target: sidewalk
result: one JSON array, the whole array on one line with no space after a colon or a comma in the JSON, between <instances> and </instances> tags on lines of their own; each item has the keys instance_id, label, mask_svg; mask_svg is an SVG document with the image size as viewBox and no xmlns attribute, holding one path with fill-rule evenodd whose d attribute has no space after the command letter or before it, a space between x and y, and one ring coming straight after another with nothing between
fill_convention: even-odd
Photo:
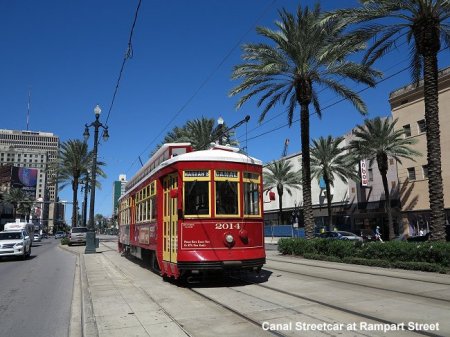
<instances>
[{"instance_id":1,"label":"sidewalk","mask_svg":"<svg viewBox=\"0 0 450 337\"><path fill-rule=\"evenodd\" d=\"M137 264L131 263L117 252L117 243L101 241L96 254L84 254L85 246L59 246L63 249L77 255L69 332L69 337L113 337L117 334L122 337L124 332L128 336L159 336L163 335L178 336L186 336L182 328L177 326L170 319L152 300L139 284L147 281L148 274L142 274L141 280L130 281L124 271L128 268L133 268L133 273L140 272L135 269L143 269ZM279 238L265 237L265 243L277 245ZM162 282L161 287L165 288L170 285ZM162 293L169 290L161 289ZM158 324L164 324L158 328ZM153 275L158 279L158 275Z\"/></svg>"},{"instance_id":2,"label":"sidewalk","mask_svg":"<svg viewBox=\"0 0 450 337\"><path fill-rule=\"evenodd\" d=\"M172 285L165 282L152 282L153 277L157 280L162 279L157 275L149 274L148 270L143 268L137 263L132 263L117 253L117 242L100 242L100 247L96 249L97 254L84 254L85 246L60 247L77 255L77 259L69 333L69 337L89 337L158 336L187 336L184 330L158 303L158 299L153 299L149 294L147 287L151 287L157 292L166 295ZM134 274L135 278L127 277Z\"/></svg>"}]
</instances>

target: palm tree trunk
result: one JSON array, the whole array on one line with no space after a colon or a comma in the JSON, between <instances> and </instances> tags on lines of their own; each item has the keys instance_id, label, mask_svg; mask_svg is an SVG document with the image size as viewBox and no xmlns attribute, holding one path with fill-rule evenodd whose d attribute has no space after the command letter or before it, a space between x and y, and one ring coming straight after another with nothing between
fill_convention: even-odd
<instances>
[{"instance_id":1,"label":"palm tree trunk","mask_svg":"<svg viewBox=\"0 0 450 337\"><path fill-rule=\"evenodd\" d=\"M327 208L328 218L328 225L329 231L332 231L333 229L332 213L331 206L331 196L330 183L328 177L324 177L325 184L326 188Z\"/></svg>"},{"instance_id":2,"label":"palm tree trunk","mask_svg":"<svg viewBox=\"0 0 450 337\"><path fill-rule=\"evenodd\" d=\"M283 186L277 186L277 190L279 199L279 225L283 224L282 223L283 218L282 215L283 205L282 201L283 193Z\"/></svg>"},{"instance_id":3,"label":"palm tree trunk","mask_svg":"<svg viewBox=\"0 0 450 337\"><path fill-rule=\"evenodd\" d=\"M431 213L430 226L431 233L430 240L441 241L445 241L445 216L441 164L440 128L439 123L438 92L438 79L437 60L436 53L424 54L424 93L425 113L427 144L428 174L429 193Z\"/></svg>"},{"instance_id":4,"label":"palm tree trunk","mask_svg":"<svg viewBox=\"0 0 450 337\"><path fill-rule=\"evenodd\" d=\"M385 199L385 207L388 219L389 240L393 240L395 238L395 234L393 224L393 222L391 204L391 199L390 194L387 177L387 171L383 170L383 171L380 170L383 185L384 189Z\"/></svg>"},{"instance_id":5,"label":"palm tree trunk","mask_svg":"<svg viewBox=\"0 0 450 337\"><path fill-rule=\"evenodd\" d=\"M74 179L73 183L72 181L73 199L72 220L72 227L76 227L77 225L77 212L78 204L77 200L78 184L78 179Z\"/></svg>"},{"instance_id":6,"label":"palm tree trunk","mask_svg":"<svg viewBox=\"0 0 450 337\"><path fill-rule=\"evenodd\" d=\"M310 158L310 141L309 118L309 111L308 104L304 103L301 103L301 135L302 163L302 183L303 199L304 219L306 234L307 239L312 239L314 236L314 220L312 208L311 185Z\"/></svg>"}]
</instances>

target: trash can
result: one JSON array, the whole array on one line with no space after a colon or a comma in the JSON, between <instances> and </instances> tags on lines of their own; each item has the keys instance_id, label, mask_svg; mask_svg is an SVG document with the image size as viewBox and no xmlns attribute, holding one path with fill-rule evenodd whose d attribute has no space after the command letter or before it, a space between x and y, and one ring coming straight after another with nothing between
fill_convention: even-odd
<instances>
[{"instance_id":1,"label":"trash can","mask_svg":"<svg viewBox=\"0 0 450 337\"><path fill-rule=\"evenodd\" d=\"M96 248L99 248L99 238L95 238L95 244Z\"/></svg>"}]
</instances>

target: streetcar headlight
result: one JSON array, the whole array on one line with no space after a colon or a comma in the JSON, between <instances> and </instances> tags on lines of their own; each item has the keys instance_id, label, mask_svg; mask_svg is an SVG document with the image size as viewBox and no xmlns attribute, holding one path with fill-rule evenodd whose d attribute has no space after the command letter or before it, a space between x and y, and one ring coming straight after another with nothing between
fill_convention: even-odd
<instances>
[{"instance_id":1,"label":"streetcar headlight","mask_svg":"<svg viewBox=\"0 0 450 337\"><path fill-rule=\"evenodd\" d=\"M226 235L225 233L224 240L226 245L230 247L234 244L234 238L232 234L228 233Z\"/></svg>"},{"instance_id":2,"label":"streetcar headlight","mask_svg":"<svg viewBox=\"0 0 450 337\"><path fill-rule=\"evenodd\" d=\"M243 243L247 244L248 242L248 231L244 229L242 229L239 233L239 235Z\"/></svg>"}]
</instances>

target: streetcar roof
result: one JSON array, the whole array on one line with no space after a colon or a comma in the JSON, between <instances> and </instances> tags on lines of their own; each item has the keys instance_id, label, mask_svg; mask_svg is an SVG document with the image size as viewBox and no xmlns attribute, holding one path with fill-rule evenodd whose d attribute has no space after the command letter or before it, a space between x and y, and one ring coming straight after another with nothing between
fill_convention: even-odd
<instances>
[{"instance_id":1,"label":"streetcar roof","mask_svg":"<svg viewBox=\"0 0 450 337\"><path fill-rule=\"evenodd\" d=\"M176 162L191 161L205 161L228 162L256 165L262 165L262 161L238 152L240 149L229 146L225 146L214 144L210 144L212 145L210 149L197 151L188 152L176 155L162 162L150 171L149 168L149 164L154 161L154 157L158 156L170 146L190 146L190 143L173 143L169 144L164 144L155 154L133 177L126 185L126 192L132 190L148 177L154 174L161 169Z\"/></svg>"},{"instance_id":2,"label":"streetcar roof","mask_svg":"<svg viewBox=\"0 0 450 337\"><path fill-rule=\"evenodd\" d=\"M162 166L166 166L179 161L214 161L233 162L238 163L258 165L262 165L262 161L242 153L237 152L239 149L228 146L215 145L215 146L207 150L203 150L190 152L186 153L173 157L166 161L162 163Z\"/></svg>"}]
</instances>

